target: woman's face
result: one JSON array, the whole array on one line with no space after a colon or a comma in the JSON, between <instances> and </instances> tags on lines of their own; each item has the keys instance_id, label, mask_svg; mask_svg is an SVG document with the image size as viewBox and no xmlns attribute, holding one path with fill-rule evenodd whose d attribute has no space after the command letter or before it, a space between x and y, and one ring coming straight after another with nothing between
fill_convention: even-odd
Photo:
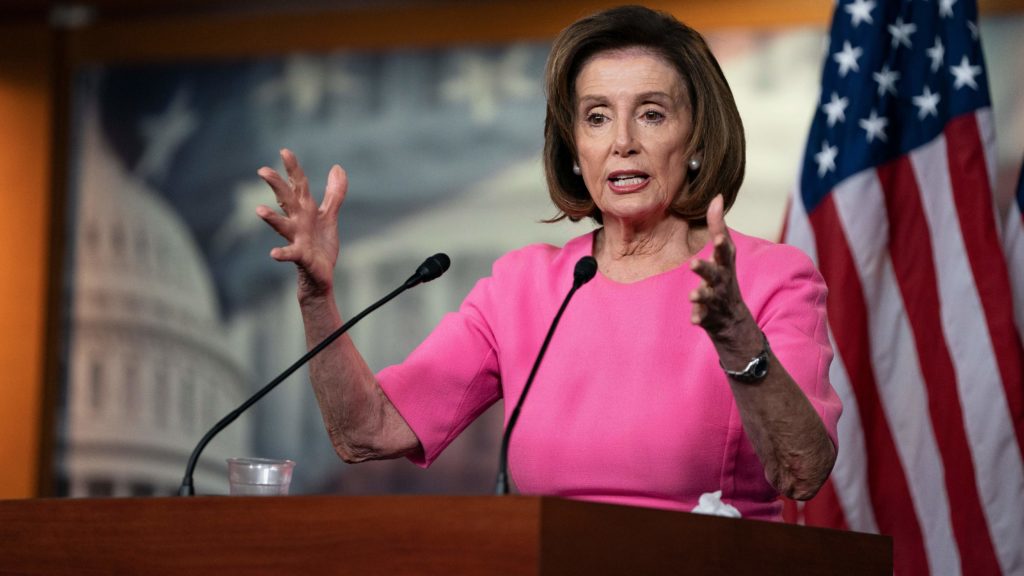
<instances>
[{"instance_id":1,"label":"woman's face","mask_svg":"<svg viewBox=\"0 0 1024 576\"><path fill-rule=\"evenodd\" d=\"M576 119L574 129L581 175L606 224L613 218L632 224L648 223L667 217L668 208L685 183L687 159L685 152L692 128L690 100L684 82L675 68L661 57L641 48L600 52L585 63L576 79Z\"/></svg>"}]
</instances>

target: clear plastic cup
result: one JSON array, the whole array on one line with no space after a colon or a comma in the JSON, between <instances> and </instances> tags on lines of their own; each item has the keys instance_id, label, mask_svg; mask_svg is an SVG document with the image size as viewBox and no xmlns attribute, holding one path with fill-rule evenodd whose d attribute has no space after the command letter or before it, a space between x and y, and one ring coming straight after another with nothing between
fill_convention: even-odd
<instances>
[{"instance_id":1,"label":"clear plastic cup","mask_svg":"<svg viewBox=\"0 0 1024 576\"><path fill-rule=\"evenodd\" d=\"M230 495L267 496L274 496L287 495L295 462L285 459L244 458L227 458Z\"/></svg>"}]
</instances>

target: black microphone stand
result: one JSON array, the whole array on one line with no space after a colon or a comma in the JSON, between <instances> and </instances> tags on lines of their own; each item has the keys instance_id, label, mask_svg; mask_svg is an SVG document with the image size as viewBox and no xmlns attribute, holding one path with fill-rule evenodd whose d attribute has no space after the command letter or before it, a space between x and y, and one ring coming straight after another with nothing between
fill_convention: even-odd
<instances>
[{"instance_id":1,"label":"black microphone stand","mask_svg":"<svg viewBox=\"0 0 1024 576\"><path fill-rule=\"evenodd\" d=\"M179 496L194 496L193 476L199 457L206 446L216 435L229 425L251 406L257 402L298 369L328 346L363 318L405 291L421 283L429 281L443 274L449 267L450 261L446 254L438 254L428 259L405 283L355 316L329 335L278 376L262 388L237 408L218 421L201 439L190 456L182 482L178 492Z\"/></svg>"},{"instance_id":2,"label":"black microphone stand","mask_svg":"<svg viewBox=\"0 0 1024 576\"><path fill-rule=\"evenodd\" d=\"M507 468L508 468L508 451L512 432L518 419L525 399L533 383L536 374L557 326L572 297L579 288L591 280L597 272L597 264L595 259L589 255L580 259L575 266L573 285L563 301L550 327L519 398L511 413L503 435L500 451L499 469L497 474L495 490L495 495L507 495L509 491Z\"/></svg>"}]
</instances>

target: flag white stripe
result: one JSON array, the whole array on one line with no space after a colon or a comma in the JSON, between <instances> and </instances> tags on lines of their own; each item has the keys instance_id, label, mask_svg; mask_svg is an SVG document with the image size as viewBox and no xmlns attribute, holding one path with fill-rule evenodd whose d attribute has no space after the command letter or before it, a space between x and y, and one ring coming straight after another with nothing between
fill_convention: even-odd
<instances>
[{"instance_id":1,"label":"flag white stripe","mask_svg":"<svg viewBox=\"0 0 1024 576\"><path fill-rule=\"evenodd\" d=\"M843 413L838 423L839 449L831 478L849 529L856 531L877 533L878 529L868 488L866 447L859 410L845 367L840 356L836 353L830 371L830 381L843 405ZM833 338L832 345L834 350L838 349Z\"/></svg>"},{"instance_id":2,"label":"flag white stripe","mask_svg":"<svg viewBox=\"0 0 1024 576\"><path fill-rule=\"evenodd\" d=\"M990 532L1003 573L1012 573L1011 566L1024 566L1024 550L1019 541L1020 534L1024 534L1024 514L1020 509L1020 495L1024 493L1024 465L1021 461L1000 371L988 333L986 316L977 291L960 228L949 171L946 138L942 136L909 154L921 191L921 199L928 222L936 266L943 332L952 357L967 438L970 446L976 480L985 516L990 526L1003 526Z\"/></svg>"},{"instance_id":3,"label":"flag white stripe","mask_svg":"<svg viewBox=\"0 0 1024 576\"><path fill-rule=\"evenodd\" d=\"M832 194L865 292L872 360L881 403L905 474L925 546L929 565L934 573L959 574L960 558L952 532L942 463L928 411L928 398L919 367L913 334L910 327L888 249L889 231L885 199L874 169L869 169L842 182Z\"/></svg>"},{"instance_id":4,"label":"flag white stripe","mask_svg":"<svg viewBox=\"0 0 1024 576\"><path fill-rule=\"evenodd\" d=\"M979 132L979 136L985 155L986 170L988 175L994 220L998 232L1002 234L1002 222L999 212L998 195L996 191L996 185L998 176L998 159L996 133L992 111L990 107L977 110L975 116Z\"/></svg>"}]
</instances>

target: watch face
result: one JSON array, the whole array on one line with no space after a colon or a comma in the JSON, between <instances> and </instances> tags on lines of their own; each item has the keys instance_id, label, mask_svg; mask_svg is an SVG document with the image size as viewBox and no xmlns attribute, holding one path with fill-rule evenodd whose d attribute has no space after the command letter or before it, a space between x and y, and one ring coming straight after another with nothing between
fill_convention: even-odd
<instances>
[{"instance_id":1,"label":"watch face","mask_svg":"<svg viewBox=\"0 0 1024 576\"><path fill-rule=\"evenodd\" d=\"M767 352L760 354L743 372L733 372L727 371L727 374L736 380L745 383L752 383L760 381L767 375L769 363Z\"/></svg>"},{"instance_id":2,"label":"watch face","mask_svg":"<svg viewBox=\"0 0 1024 576\"><path fill-rule=\"evenodd\" d=\"M728 376L740 382L747 383L752 383L760 381L768 374L770 348L766 337L762 336L764 339L764 348L760 354L750 362L746 368L741 371L731 371L725 368L719 359L720 365Z\"/></svg>"},{"instance_id":3,"label":"watch face","mask_svg":"<svg viewBox=\"0 0 1024 576\"><path fill-rule=\"evenodd\" d=\"M766 356L764 355L758 357L757 362L751 371L751 375L753 379L759 380L765 377L767 374L769 362Z\"/></svg>"}]
</instances>

